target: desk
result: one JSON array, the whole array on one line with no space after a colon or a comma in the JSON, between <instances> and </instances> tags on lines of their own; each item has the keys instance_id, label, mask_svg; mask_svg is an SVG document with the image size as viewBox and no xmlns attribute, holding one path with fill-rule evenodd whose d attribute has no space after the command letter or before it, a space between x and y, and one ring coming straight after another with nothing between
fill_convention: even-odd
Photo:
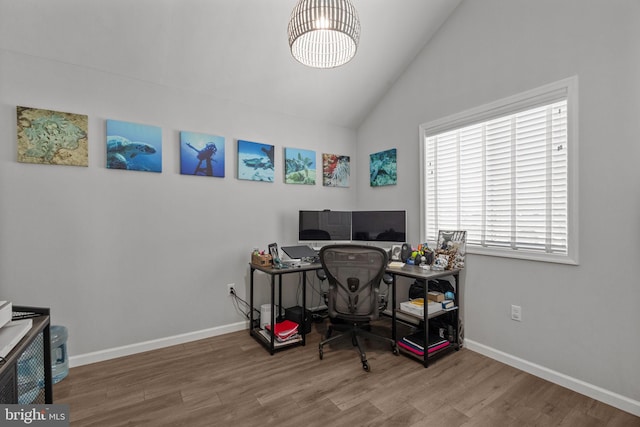
<instances>
[{"instance_id":1,"label":"desk","mask_svg":"<svg viewBox=\"0 0 640 427\"><path fill-rule=\"evenodd\" d=\"M454 307L447 311L457 311L454 317L453 326L455 333L455 340L452 344L456 351L460 347L459 324L459 314L461 287L459 277L460 269L444 270L436 271L423 269L418 266L405 264L403 267L387 267L386 273L391 274L393 279L392 286L392 340L397 341L396 327L397 313L398 309L397 302L397 289L396 282L397 276L423 280L427 283L430 280L441 278L448 276L453 276L455 280ZM444 314L442 311L429 316L426 303L425 303L423 319L425 332L424 341L427 344L428 326L428 319ZM424 367L428 367L428 353L426 350L422 361ZM425 293L423 297L425 302L427 301L427 288L425 285Z\"/></svg>"},{"instance_id":2,"label":"desk","mask_svg":"<svg viewBox=\"0 0 640 427\"><path fill-rule=\"evenodd\" d=\"M279 300L278 307L282 308L282 276L286 274L298 273L302 273L303 282L302 285L302 317L304 318L306 311L306 271L314 271L322 268L321 264L317 263L305 265L297 267L281 268L274 268L271 266L260 266L250 263L250 325L249 330L251 335L268 349L272 356L275 351L295 345L306 345L305 326L300 324L300 332L301 338L299 341L288 343L276 343L274 334L270 334L270 339L266 338L260 331L261 329L254 324L254 316L253 312L254 306L254 271L258 270L270 276L271 294L271 315L270 324L274 325L276 320L275 311L275 278L278 277L278 296Z\"/></svg>"}]
</instances>

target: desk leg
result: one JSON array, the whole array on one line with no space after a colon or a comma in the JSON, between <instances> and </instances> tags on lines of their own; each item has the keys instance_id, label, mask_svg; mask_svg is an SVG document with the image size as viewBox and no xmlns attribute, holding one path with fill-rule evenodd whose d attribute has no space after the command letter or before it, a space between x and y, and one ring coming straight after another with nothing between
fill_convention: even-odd
<instances>
[{"instance_id":1,"label":"desk leg","mask_svg":"<svg viewBox=\"0 0 640 427\"><path fill-rule=\"evenodd\" d=\"M301 272L302 276L302 306L301 321L301 325L298 326L301 328L302 345L305 346L306 344L306 324L305 320L306 314L306 279L307 275L305 271Z\"/></svg>"},{"instance_id":2,"label":"desk leg","mask_svg":"<svg viewBox=\"0 0 640 427\"><path fill-rule=\"evenodd\" d=\"M275 306L274 308L275 302L275 275L271 275L271 320L270 325L272 333L270 335L270 354L273 355L275 346L275 335L273 332L275 329Z\"/></svg>"},{"instance_id":3,"label":"desk leg","mask_svg":"<svg viewBox=\"0 0 640 427\"><path fill-rule=\"evenodd\" d=\"M253 312L254 304L254 275L255 269L252 267L250 267L250 301L249 305L250 315L250 321L249 330L250 336L253 336L254 332L254 310Z\"/></svg>"},{"instance_id":4,"label":"desk leg","mask_svg":"<svg viewBox=\"0 0 640 427\"><path fill-rule=\"evenodd\" d=\"M459 337L460 329L460 319L461 305L460 307L461 300L460 295L461 291L460 287L459 272L453 275L455 282L454 305L458 308L454 317L454 322L455 350L459 350L460 346L460 335Z\"/></svg>"},{"instance_id":5,"label":"desk leg","mask_svg":"<svg viewBox=\"0 0 640 427\"><path fill-rule=\"evenodd\" d=\"M397 298L396 294L397 284L397 278L395 274L392 274L392 331L392 338L395 344L397 342L397 338L396 315L396 311L397 305L396 307L397 301L396 303Z\"/></svg>"}]
</instances>

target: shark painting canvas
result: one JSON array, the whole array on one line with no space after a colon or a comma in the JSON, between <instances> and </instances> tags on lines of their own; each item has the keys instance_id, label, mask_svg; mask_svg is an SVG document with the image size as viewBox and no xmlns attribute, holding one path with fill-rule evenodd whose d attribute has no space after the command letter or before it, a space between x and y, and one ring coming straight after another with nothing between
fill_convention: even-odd
<instances>
[{"instance_id":1,"label":"shark painting canvas","mask_svg":"<svg viewBox=\"0 0 640 427\"><path fill-rule=\"evenodd\" d=\"M113 120L106 120L106 140L107 168L153 172L162 172L162 131L160 127Z\"/></svg>"}]
</instances>

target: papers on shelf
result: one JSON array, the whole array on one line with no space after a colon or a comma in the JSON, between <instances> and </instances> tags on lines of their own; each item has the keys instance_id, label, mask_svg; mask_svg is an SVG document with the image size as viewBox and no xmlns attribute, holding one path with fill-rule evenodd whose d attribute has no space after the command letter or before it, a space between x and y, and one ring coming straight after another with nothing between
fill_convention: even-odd
<instances>
[{"instance_id":1,"label":"papers on shelf","mask_svg":"<svg viewBox=\"0 0 640 427\"><path fill-rule=\"evenodd\" d=\"M32 326L32 319L23 319L9 322L0 329L0 357L6 357L8 354L20 341L28 332Z\"/></svg>"},{"instance_id":2,"label":"papers on shelf","mask_svg":"<svg viewBox=\"0 0 640 427\"><path fill-rule=\"evenodd\" d=\"M400 303L400 309L405 312L416 315L420 316L424 316L424 302L423 298L418 298L412 300ZM428 314L433 314L443 310L442 304L438 302L428 302L427 306Z\"/></svg>"},{"instance_id":3,"label":"papers on shelf","mask_svg":"<svg viewBox=\"0 0 640 427\"><path fill-rule=\"evenodd\" d=\"M274 331L276 338L282 340L286 340L298 333L298 324L295 322L289 320L285 320L281 322L277 322L275 326ZM271 325L268 324L264 327L269 331L271 331Z\"/></svg>"},{"instance_id":4,"label":"papers on shelf","mask_svg":"<svg viewBox=\"0 0 640 427\"><path fill-rule=\"evenodd\" d=\"M391 261L388 265L389 267L393 267L400 268L404 266L405 264L405 263L398 261Z\"/></svg>"},{"instance_id":5,"label":"papers on shelf","mask_svg":"<svg viewBox=\"0 0 640 427\"><path fill-rule=\"evenodd\" d=\"M277 337L274 341L274 347L278 347L301 341L302 337L298 334L295 334L285 340L282 340ZM270 342L271 338L271 333L265 329L259 330L259 334L263 336L263 338Z\"/></svg>"},{"instance_id":6,"label":"papers on shelf","mask_svg":"<svg viewBox=\"0 0 640 427\"><path fill-rule=\"evenodd\" d=\"M12 318L12 303L7 301L0 301L0 327L1 327L7 324Z\"/></svg>"}]
</instances>

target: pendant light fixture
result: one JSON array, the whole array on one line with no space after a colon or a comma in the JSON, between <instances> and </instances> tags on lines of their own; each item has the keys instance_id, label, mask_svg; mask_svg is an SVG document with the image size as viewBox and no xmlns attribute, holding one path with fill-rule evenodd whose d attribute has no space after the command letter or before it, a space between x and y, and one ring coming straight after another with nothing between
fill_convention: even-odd
<instances>
[{"instance_id":1,"label":"pendant light fixture","mask_svg":"<svg viewBox=\"0 0 640 427\"><path fill-rule=\"evenodd\" d=\"M350 0L299 0L292 12L288 27L289 44L293 57L304 65L316 68L331 68L340 66L348 62L354 57L358 47L360 32L360 23L358 15Z\"/></svg>"}]
</instances>

